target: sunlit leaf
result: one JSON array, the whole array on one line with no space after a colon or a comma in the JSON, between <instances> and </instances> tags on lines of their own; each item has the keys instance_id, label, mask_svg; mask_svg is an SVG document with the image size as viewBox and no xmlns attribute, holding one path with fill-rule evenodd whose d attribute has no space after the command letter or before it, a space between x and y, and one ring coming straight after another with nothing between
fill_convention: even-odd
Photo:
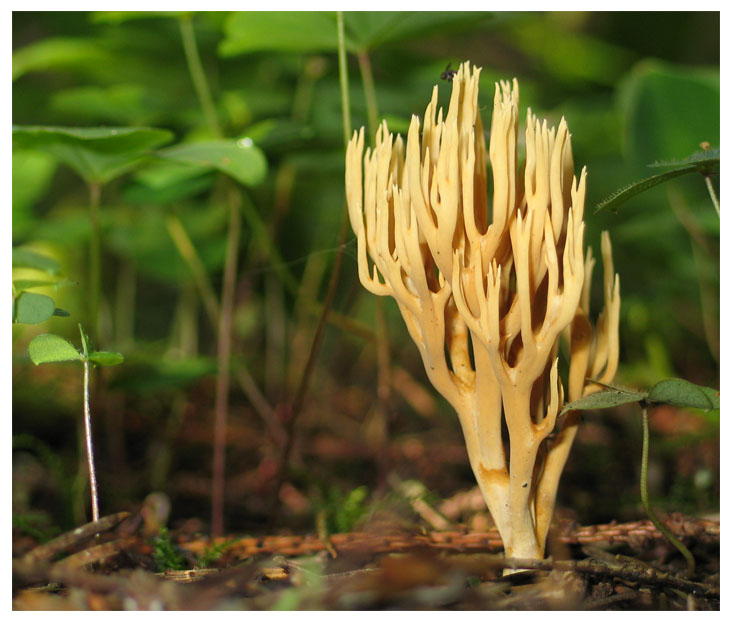
<instances>
[{"instance_id":1,"label":"sunlit leaf","mask_svg":"<svg viewBox=\"0 0 732 620\"><path fill-rule=\"evenodd\" d=\"M58 38L47 38L22 47L13 53L12 62L12 79L15 80L29 72L55 70L65 68L90 68L113 64L113 57L96 41L88 39Z\"/></svg>"},{"instance_id":2,"label":"sunlit leaf","mask_svg":"<svg viewBox=\"0 0 732 620\"><path fill-rule=\"evenodd\" d=\"M71 343L64 339L53 334L41 334L33 339L29 345L29 352L31 360L37 365L43 363L73 361L80 361L82 358L80 353Z\"/></svg>"},{"instance_id":3,"label":"sunlit leaf","mask_svg":"<svg viewBox=\"0 0 732 620\"><path fill-rule=\"evenodd\" d=\"M224 30L225 36L219 47L219 54L226 57L256 51L313 52L336 51L337 45L336 16L334 12L292 11L245 11L232 13L226 21Z\"/></svg>"},{"instance_id":4,"label":"sunlit leaf","mask_svg":"<svg viewBox=\"0 0 732 620\"><path fill-rule=\"evenodd\" d=\"M57 289L65 286L76 285L77 282L67 279L56 281L29 279L20 279L16 280L14 279L12 283L16 292L21 292L25 290L36 288L45 288L47 287Z\"/></svg>"},{"instance_id":5,"label":"sunlit leaf","mask_svg":"<svg viewBox=\"0 0 732 620\"><path fill-rule=\"evenodd\" d=\"M652 387L648 394L648 402L664 403L679 407L688 407L708 410L720 408L720 391L712 388L700 386L678 378L674 378L661 381Z\"/></svg>"},{"instance_id":6,"label":"sunlit leaf","mask_svg":"<svg viewBox=\"0 0 732 620\"><path fill-rule=\"evenodd\" d=\"M54 300L45 295L27 292L23 292L15 299L14 306L13 320L15 323L28 324L38 324L47 320L54 315L55 305Z\"/></svg>"},{"instance_id":7,"label":"sunlit leaf","mask_svg":"<svg viewBox=\"0 0 732 620\"><path fill-rule=\"evenodd\" d=\"M88 182L105 183L127 171L141 160L146 152L172 139L173 134L166 130L141 127L97 127L83 128L40 126L13 126L13 139L15 144L27 148L31 148L50 153L60 161L68 165Z\"/></svg>"},{"instance_id":8,"label":"sunlit leaf","mask_svg":"<svg viewBox=\"0 0 732 620\"><path fill-rule=\"evenodd\" d=\"M162 150L158 155L173 161L195 165L204 168L212 168L227 174L244 185L251 186L256 185L264 179L267 169L267 161L261 150L249 139L241 140L219 140L188 143Z\"/></svg>"}]
</instances>

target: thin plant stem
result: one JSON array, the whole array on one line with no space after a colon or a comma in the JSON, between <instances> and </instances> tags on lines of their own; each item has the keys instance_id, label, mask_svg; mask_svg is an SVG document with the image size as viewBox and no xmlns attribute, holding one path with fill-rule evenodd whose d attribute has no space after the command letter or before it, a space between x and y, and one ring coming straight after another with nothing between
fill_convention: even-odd
<instances>
[{"instance_id":1,"label":"thin plant stem","mask_svg":"<svg viewBox=\"0 0 732 620\"><path fill-rule=\"evenodd\" d=\"M179 18L182 41L185 55L192 81L204 115L209 128L215 136L220 137L221 131L210 91L199 53L192 22L192 15L185 14Z\"/></svg>"},{"instance_id":2,"label":"thin plant stem","mask_svg":"<svg viewBox=\"0 0 732 620\"><path fill-rule=\"evenodd\" d=\"M372 70L369 56L367 50L360 50L357 55L362 78L366 103L370 142L373 143L377 128L378 122L378 109Z\"/></svg>"},{"instance_id":3,"label":"thin plant stem","mask_svg":"<svg viewBox=\"0 0 732 620\"><path fill-rule=\"evenodd\" d=\"M227 249L222 287L221 304L218 329L218 369L216 387L214 435L212 497L212 534L219 537L223 532L223 517L225 474L225 455L230 379L232 327L232 320L235 304L237 260L239 251L241 217L239 193L232 188L230 193L229 218Z\"/></svg>"},{"instance_id":4,"label":"thin plant stem","mask_svg":"<svg viewBox=\"0 0 732 620\"><path fill-rule=\"evenodd\" d=\"M90 333L97 347L100 343L99 334L99 317L101 282L101 237L100 214L101 184L92 181L89 185L89 213L91 228L89 252L89 317L91 325Z\"/></svg>"},{"instance_id":5,"label":"thin plant stem","mask_svg":"<svg viewBox=\"0 0 732 620\"><path fill-rule=\"evenodd\" d=\"M285 427L285 443L280 457L278 481L275 486L274 503L278 506L279 492L285 480L285 473L294 441L294 432L297 419L302 409L323 337L325 327L330 309L334 299L341 268L344 248L348 225L347 211L344 207L342 211L338 242L338 250L336 254L321 312L314 333L310 350L300 382L290 408ZM339 75L341 94L344 146L348 143L351 134L350 101L348 94L348 78L346 58L344 28L342 11L337 11L337 18Z\"/></svg>"},{"instance_id":6,"label":"thin plant stem","mask_svg":"<svg viewBox=\"0 0 732 620\"><path fill-rule=\"evenodd\" d=\"M198 254L188 234L177 215L170 213L165 217L166 228L179 253L188 266L211 323L215 326L218 320L219 310L219 304L212 283Z\"/></svg>"},{"instance_id":7,"label":"thin plant stem","mask_svg":"<svg viewBox=\"0 0 732 620\"><path fill-rule=\"evenodd\" d=\"M709 194L718 216L720 216L720 204L714 188L713 184L709 175L704 175L705 183L707 187Z\"/></svg>"},{"instance_id":8,"label":"thin plant stem","mask_svg":"<svg viewBox=\"0 0 732 620\"><path fill-rule=\"evenodd\" d=\"M342 110L342 117L344 136L344 144L346 146L351 137L352 127L350 112L350 103L347 62L345 43L345 35L343 17L343 11L337 11L338 60Z\"/></svg>"},{"instance_id":9,"label":"thin plant stem","mask_svg":"<svg viewBox=\"0 0 732 620\"><path fill-rule=\"evenodd\" d=\"M83 404L85 440L91 499L92 515L93 521L99 520L98 492L96 474L94 460L94 454L91 422L89 378L90 380L90 363L88 359L89 353L87 349L84 333L80 326L82 345L84 351L83 370Z\"/></svg>"},{"instance_id":10,"label":"thin plant stem","mask_svg":"<svg viewBox=\"0 0 732 620\"><path fill-rule=\"evenodd\" d=\"M640 485L641 499L645 509L654 525L684 557L687 563L688 576L692 576L695 572L695 560L693 556L686 546L679 540L674 535L666 526L662 524L651 507L648 496L647 481L648 467L649 439L648 406L642 406L642 427L643 431Z\"/></svg>"}]
</instances>

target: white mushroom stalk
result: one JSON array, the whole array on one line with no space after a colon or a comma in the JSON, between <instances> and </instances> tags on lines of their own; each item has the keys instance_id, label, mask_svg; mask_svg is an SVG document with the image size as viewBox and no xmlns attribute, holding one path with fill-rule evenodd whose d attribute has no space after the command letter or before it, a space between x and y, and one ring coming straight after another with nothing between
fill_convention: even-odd
<instances>
[{"instance_id":1,"label":"white mushroom stalk","mask_svg":"<svg viewBox=\"0 0 732 620\"><path fill-rule=\"evenodd\" d=\"M503 541L507 557L542 559L560 477L580 420L576 413L557 419L566 394L558 373L560 336L567 335L568 397L572 401L599 388L586 380L612 381L618 363L619 279L614 273L609 235L603 232L604 308L594 328L589 319L589 289L594 261L590 250L584 253L584 213L586 170L574 177L570 137L564 118L556 130L527 112L525 164L520 172L517 164L518 84L505 82L496 85L488 153L478 107L479 69L464 63L456 74L447 115L437 108L437 85L427 107L421 132L419 119L413 115L405 146L400 136L394 138L384 122L377 131L374 148L364 149L364 129L354 134L346 153L346 192L351 225L358 241L358 266L361 283L374 294L395 298L412 339L417 344L430 381L457 412L465 438L471 467ZM488 205L488 158L492 175L493 201Z\"/></svg>"}]
</instances>

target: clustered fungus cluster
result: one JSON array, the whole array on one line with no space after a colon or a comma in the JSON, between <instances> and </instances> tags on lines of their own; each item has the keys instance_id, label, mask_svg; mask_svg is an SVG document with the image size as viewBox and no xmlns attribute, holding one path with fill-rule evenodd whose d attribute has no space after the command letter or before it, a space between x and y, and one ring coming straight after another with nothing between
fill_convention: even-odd
<instances>
[{"instance_id":1,"label":"clustered fungus cluster","mask_svg":"<svg viewBox=\"0 0 732 620\"><path fill-rule=\"evenodd\" d=\"M464 435L471 467L503 541L507 557L542 559L559 482L580 418L576 412L559 417L566 393L558 372L560 342L566 338L567 396L571 402L600 388L588 378L604 383L613 380L618 362L619 280L614 272L609 235L603 232L604 306L594 327L589 317L590 284L594 261L590 248L584 253L584 213L586 170L575 178L569 130L563 118L556 130L527 112L524 164L518 165L518 82L496 84L488 152L478 106L479 69L464 62L454 77L447 115L437 108L437 85L425 112L423 124L413 115L405 144L400 135L394 138L384 122L377 131L373 148L364 149L364 129L354 134L346 154L346 191L351 226L357 238L359 278L367 291L395 298L411 337L418 347L430 381L457 412ZM492 177L492 202L488 202L489 170Z\"/></svg>"}]
</instances>

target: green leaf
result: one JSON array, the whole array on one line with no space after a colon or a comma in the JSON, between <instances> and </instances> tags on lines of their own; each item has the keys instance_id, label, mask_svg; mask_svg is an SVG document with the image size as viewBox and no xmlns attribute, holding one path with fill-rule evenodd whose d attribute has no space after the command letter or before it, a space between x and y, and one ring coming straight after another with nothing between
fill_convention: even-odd
<instances>
[{"instance_id":1,"label":"green leaf","mask_svg":"<svg viewBox=\"0 0 732 620\"><path fill-rule=\"evenodd\" d=\"M124 357L122 354L115 352L99 351L95 351L88 356L89 361L95 364L103 366L111 366L120 364L124 361Z\"/></svg>"},{"instance_id":2,"label":"green leaf","mask_svg":"<svg viewBox=\"0 0 732 620\"><path fill-rule=\"evenodd\" d=\"M82 359L81 355L71 343L64 339L53 334L41 334L33 339L29 345L29 352L31 360L37 365L43 363L73 361L79 361Z\"/></svg>"},{"instance_id":3,"label":"green leaf","mask_svg":"<svg viewBox=\"0 0 732 620\"><path fill-rule=\"evenodd\" d=\"M43 288L47 287L57 289L65 286L74 285L78 284L74 281L66 279L55 281L28 279L20 279L16 280L14 279L12 283L14 288L18 293L28 289L37 288Z\"/></svg>"},{"instance_id":4,"label":"green leaf","mask_svg":"<svg viewBox=\"0 0 732 620\"><path fill-rule=\"evenodd\" d=\"M37 126L13 126L13 139L15 144L24 148L32 148L49 153L72 168L88 183L105 183L119 176L141 161L145 154L152 149L172 139L173 134L166 130L143 127L94 127L84 128Z\"/></svg>"},{"instance_id":5,"label":"green leaf","mask_svg":"<svg viewBox=\"0 0 732 620\"><path fill-rule=\"evenodd\" d=\"M644 60L636 65L619 88L621 109L625 123L625 145L631 161L637 165L660 159L674 159L695 151L703 140L715 145L720 144L720 78L718 69L707 69L669 64L653 60Z\"/></svg>"},{"instance_id":6,"label":"green leaf","mask_svg":"<svg viewBox=\"0 0 732 620\"><path fill-rule=\"evenodd\" d=\"M13 322L25 324L38 324L47 320L54 315L55 309L55 304L52 298L37 293L23 292L15 299Z\"/></svg>"},{"instance_id":7,"label":"green leaf","mask_svg":"<svg viewBox=\"0 0 732 620\"><path fill-rule=\"evenodd\" d=\"M648 394L647 401L655 403L664 403L679 407L688 407L708 410L720 408L720 391L715 389L696 385L682 379L673 378L660 381L652 387Z\"/></svg>"},{"instance_id":8,"label":"green leaf","mask_svg":"<svg viewBox=\"0 0 732 620\"><path fill-rule=\"evenodd\" d=\"M700 171L699 166L692 165L662 173L642 180L636 181L612 194L604 199L596 205L594 213L598 212L605 209L614 209L626 202L635 196L644 192L652 187L676 177L686 174Z\"/></svg>"},{"instance_id":9,"label":"green leaf","mask_svg":"<svg viewBox=\"0 0 732 620\"><path fill-rule=\"evenodd\" d=\"M29 72L54 70L66 68L77 69L90 69L101 66L112 66L114 59L97 41L85 39L59 38L46 38L23 47L13 53L12 62L12 77L13 81Z\"/></svg>"},{"instance_id":10,"label":"green leaf","mask_svg":"<svg viewBox=\"0 0 732 620\"><path fill-rule=\"evenodd\" d=\"M680 167L692 165L698 165L701 172L711 172L720 165L720 148L711 149L699 151L684 159L679 160L661 161L649 164L649 167Z\"/></svg>"},{"instance_id":11,"label":"green leaf","mask_svg":"<svg viewBox=\"0 0 732 620\"><path fill-rule=\"evenodd\" d=\"M359 11L344 13L344 24L348 41L358 49L373 49L386 44L436 34L443 36L468 28L474 29L483 25L489 20L494 19L492 14L487 12L461 11Z\"/></svg>"},{"instance_id":12,"label":"green leaf","mask_svg":"<svg viewBox=\"0 0 732 620\"><path fill-rule=\"evenodd\" d=\"M50 274L56 274L60 269L60 263L54 259L38 253L32 250L20 247L22 248L12 248L12 267L28 267L40 270Z\"/></svg>"},{"instance_id":13,"label":"green leaf","mask_svg":"<svg viewBox=\"0 0 732 620\"><path fill-rule=\"evenodd\" d=\"M212 168L227 174L244 185L251 186L256 185L264 179L267 171L267 161L261 150L249 139L245 138L240 140L218 140L188 143L162 150L158 155L172 161L196 165L202 168Z\"/></svg>"},{"instance_id":14,"label":"green leaf","mask_svg":"<svg viewBox=\"0 0 732 620\"><path fill-rule=\"evenodd\" d=\"M588 410L612 408L623 404L641 401L647 396L643 393L619 389L611 387L603 391L594 393L566 404L561 411L559 416L563 415L572 410Z\"/></svg>"},{"instance_id":15,"label":"green leaf","mask_svg":"<svg viewBox=\"0 0 732 620\"><path fill-rule=\"evenodd\" d=\"M12 154L12 231L14 240L30 235L38 216L32 207L45 195L57 166L57 162L49 155L35 151L16 149Z\"/></svg>"},{"instance_id":16,"label":"green leaf","mask_svg":"<svg viewBox=\"0 0 732 620\"><path fill-rule=\"evenodd\" d=\"M220 55L226 57L257 51L310 52L336 51L337 45L336 16L334 12L320 12L304 11L300 12L286 11L269 12L265 11L244 11L232 13L226 22L224 28L225 36L218 49Z\"/></svg>"}]
</instances>

